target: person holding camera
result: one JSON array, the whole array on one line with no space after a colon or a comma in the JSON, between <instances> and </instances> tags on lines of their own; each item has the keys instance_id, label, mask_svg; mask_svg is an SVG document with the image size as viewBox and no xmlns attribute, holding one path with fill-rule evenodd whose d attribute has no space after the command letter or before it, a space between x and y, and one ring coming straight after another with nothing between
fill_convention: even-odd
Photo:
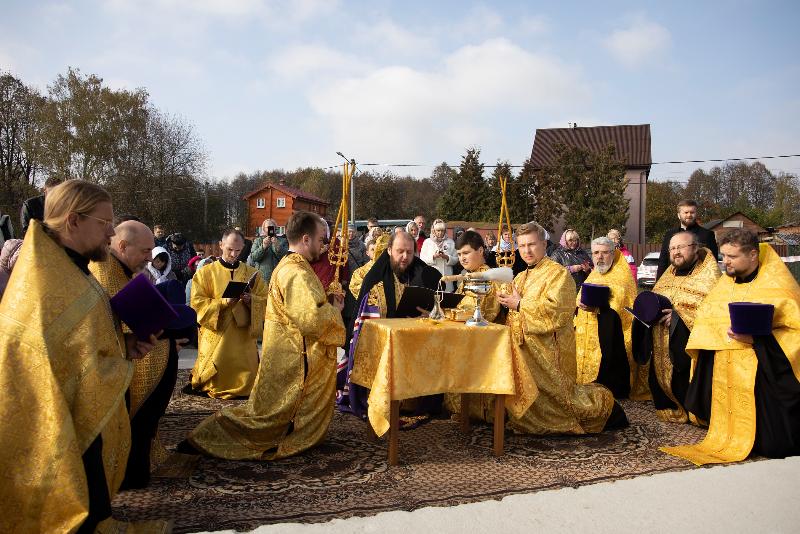
<instances>
[{"instance_id":1,"label":"person holding camera","mask_svg":"<svg viewBox=\"0 0 800 534\"><path fill-rule=\"evenodd\" d=\"M254 266L259 269L265 282L268 286L274 269L282 258L288 253L288 244L285 237L276 235L277 225L273 219L266 219L259 229L259 236L254 240L251 251L247 260L248 265Z\"/></svg>"}]
</instances>

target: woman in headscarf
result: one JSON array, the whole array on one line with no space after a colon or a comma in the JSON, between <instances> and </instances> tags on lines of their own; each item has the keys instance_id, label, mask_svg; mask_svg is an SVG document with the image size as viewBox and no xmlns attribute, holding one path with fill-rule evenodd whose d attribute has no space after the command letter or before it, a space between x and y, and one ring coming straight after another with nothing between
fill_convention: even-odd
<instances>
[{"instance_id":1,"label":"woman in headscarf","mask_svg":"<svg viewBox=\"0 0 800 534\"><path fill-rule=\"evenodd\" d=\"M615 247L620 250L621 254L629 265L635 282L637 279L637 267L634 256L631 253L627 248L622 238L622 235L620 231L616 229L610 229L606 236L615 243Z\"/></svg>"},{"instance_id":2,"label":"woman in headscarf","mask_svg":"<svg viewBox=\"0 0 800 534\"><path fill-rule=\"evenodd\" d=\"M165 282L168 280L177 279L175 274L172 270L172 257L164 247L155 247L152 251L152 261L147 266L147 270L153 283L157 284Z\"/></svg>"},{"instance_id":3,"label":"woman in headscarf","mask_svg":"<svg viewBox=\"0 0 800 534\"><path fill-rule=\"evenodd\" d=\"M419 227L416 222L410 221L406 226L406 231L415 239L415 243L419 236ZM419 257L419 252L415 247L415 255Z\"/></svg>"},{"instance_id":4,"label":"woman in headscarf","mask_svg":"<svg viewBox=\"0 0 800 534\"><path fill-rule=\"evenodd\" d=\"M458 258L454 242L446 234L446 223L441 219L436 219L431 227L432 233L431 237L424 241L420 254L420 259L430 266L435 268L444 276L453 274L453 266L458 263ZM453 284L449 281L446 285L446 291L453 292Z\"/></svg>"},{"instance_id":5,"label":"woman in headscarf","mask_svg":"<svg viewBox=\"0 0 800 534\"><path fill-rule=\"evenodd\" d=\"M575 282L576 290L580 289L582 284L586 279L592 269L592 263L588 252L580 247L580 242L578 233L573 229L567 229L562 235L560 241L561 246L552 252L551 259L566 267L572 276Z\"/></svg>"}]
</instances>

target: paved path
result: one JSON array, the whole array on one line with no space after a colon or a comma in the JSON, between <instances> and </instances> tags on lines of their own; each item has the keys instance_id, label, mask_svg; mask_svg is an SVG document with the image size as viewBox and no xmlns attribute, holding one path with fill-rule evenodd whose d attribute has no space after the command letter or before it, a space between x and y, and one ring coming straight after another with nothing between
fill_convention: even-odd
<instances>
[{"instance_id":1,"label":"paved path","mask_svg":"<svg viewBox=\"0 0 800 534\"><path fill-rule=\"evenodd\" d=\"M388 512L369 517L358 517L319 524L278 524L257 528L256 533L313 534L327 532L406 534L410 532L434 532L438 534L473 532L504 533L557 532L626 533L731 533L736 532L795 533L800 531L800 507L796 504L800 486L800 457L781 460L772 460L663 474L579 487L505 497L502 501L487 501L446 508L424 508L411 512Z\"/></svg>"}]
</instances>

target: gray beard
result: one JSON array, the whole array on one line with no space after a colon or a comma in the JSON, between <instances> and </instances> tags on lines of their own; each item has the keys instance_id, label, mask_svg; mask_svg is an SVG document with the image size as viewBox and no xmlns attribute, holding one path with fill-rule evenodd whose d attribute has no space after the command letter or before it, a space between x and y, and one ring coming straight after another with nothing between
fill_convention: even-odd
<instances>
[{"instance_id":1,"label":"gray beard","mask_svg":"<svg viewBox=\"0 0 800 534\"><path fill-rule=\"evenodd\" d=\"M609 271L612 266L613 265L598 266L597 264L595 267L600 274L605 274Z\"/></svg>"}]
</instances>

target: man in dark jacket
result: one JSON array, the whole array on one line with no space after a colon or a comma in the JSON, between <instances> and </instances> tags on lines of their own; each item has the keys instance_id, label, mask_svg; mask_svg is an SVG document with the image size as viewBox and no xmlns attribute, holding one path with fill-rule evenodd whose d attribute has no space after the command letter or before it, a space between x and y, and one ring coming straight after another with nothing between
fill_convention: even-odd
<instances>
[{"instance_id":1,"label":"man in dark jacket","mask_svg":"<svg viewBox=\"0 0 800 534\"><path fill-rule=\"evenodd\" d=\"M656 279L660 278L670 264L669 244L672 236L681 231L688 231L695 234L699 247L704 247L710 250L715 260L718 256L718 248L714 232L703 227L697 224L697 208L698 204L693 200L686 199L679 202L677 206L677 213L680 223L679 227L668 230L664 237L660 254Z\"/></svg>"},{"instance_id":2,"label":"man in dark jacket","mask_svg":"<svg viewBox=\"0 0 800 534\"><path fill-rule=\"evenodd\" d=\"M24 238L31 219L42 221L44 216L44 207L45 197L47 190L61 183L59 179L52 177L46 180L43 194L35 197L30 198L24 201L21 208L20 216L22 232L19 238Z\"/></svg>"},{"instance_id":3,"label":"man in dark jacket","mask_svg":"<svg viewBox=\"0 0 800 534\"><path fill-rule=\"evenodd\" d=\"M166 248L171 258L172 264L172 270L176 275L179 281L185 286L187 280L191 278L191 274L188 266L189 260L197 254L192 244L180 233L176 232L167 237L166 244Z\"/></svg>"}]
</instances>

